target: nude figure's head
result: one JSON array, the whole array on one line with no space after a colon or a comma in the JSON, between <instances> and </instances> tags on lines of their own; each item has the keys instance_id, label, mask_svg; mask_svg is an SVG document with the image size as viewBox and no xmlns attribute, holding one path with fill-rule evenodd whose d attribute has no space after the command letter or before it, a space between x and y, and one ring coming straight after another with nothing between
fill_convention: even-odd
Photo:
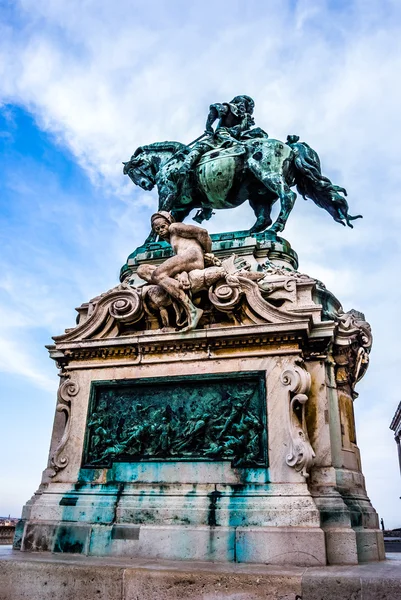
<instances>
[{"instance_id":1,"label":"nude figure's head","mask_svg":"<svg viewBox=\"0 0 401 600\"><path fill-rule=\"evenodd\" d=\"M174 220L170 213L165 211L161 211L151 216L151 224L153 231L159 235L163 239L168 237L169 229L170 224L174 222Z\"/></svg>"}]
</instances>

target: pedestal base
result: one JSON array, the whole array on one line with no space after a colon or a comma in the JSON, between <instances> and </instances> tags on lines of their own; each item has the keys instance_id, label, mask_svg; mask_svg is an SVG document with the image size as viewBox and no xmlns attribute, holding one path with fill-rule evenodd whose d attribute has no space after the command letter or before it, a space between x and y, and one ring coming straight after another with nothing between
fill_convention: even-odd
<instances>
[{"instance_id":1,"label":"pedestal base","mask_svg":"<svg viewBox=\"0 0 401 600\"><path fill-rule=\"evenodd\" d=\"M296 271L296 256L284 239L262 234L255 237L240 232L215 236L213 250L219 259L213 267L188 272L192 302L203 311L195 330L185 331L181 312L158 286L138 287L138 266L160 264L171 249L159 244L137 250L128 262L122 284L80 306L78 326L55 338L49 352L62 370L49 458L40 488L24 508L14 544L24 552L46 551L94 556L222 562L314 566L383 560L383 541L376 514L366 494L353 418L354 386L367 368L371 339L370 326L359 311L343 312L340 303L319 281Z\"/></svg>"},{"instance_id":2,"label":"pedestal base","mask_svg":"<svg viewBox=\"0 0 401 600\"><path fill-rule=\"evenodd\" d=\"M258 564L250 565L219 563L152 561L148 559L108 558L91 558L72 555L59 557L48 553L37 553L25 554L0 548L0 600L93 600L208 600L297 600L349 600L353 598L360 600L398 600L401 596L401 562L396 558L364 566L344 567L282 567Z\"/></svg>"}]
</instances>

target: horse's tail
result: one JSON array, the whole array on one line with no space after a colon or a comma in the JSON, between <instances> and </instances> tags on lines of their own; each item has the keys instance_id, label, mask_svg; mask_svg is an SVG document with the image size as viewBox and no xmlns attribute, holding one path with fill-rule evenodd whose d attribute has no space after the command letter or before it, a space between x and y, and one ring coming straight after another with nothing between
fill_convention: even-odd
<instances>
[{"instance_id":1,"label":"horse's tail","mask_svg":"<svg viewBox=\"0 0 401 600\"><path fill-rule=\"evenodd\" d=\"M362 215L352 216L348 214L349 207L345 197L347 193L345 189L334 184L326 177L322 175L319 157L317 153L307 144L303 142L299 142L299 136L287 136L287 144L291 147L294 152L294 161L295 181L298 191L305 199L309 198L313 200L315 204L329 212L335 221L353 228L351 221L362 217Z\"/></svg>"}]
</instances>

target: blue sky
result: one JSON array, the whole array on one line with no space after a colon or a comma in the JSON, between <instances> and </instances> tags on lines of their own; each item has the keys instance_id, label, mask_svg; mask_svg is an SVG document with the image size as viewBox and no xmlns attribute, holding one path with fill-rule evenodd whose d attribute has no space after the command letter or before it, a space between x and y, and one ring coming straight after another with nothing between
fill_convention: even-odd
<instances>
[{"instance_id":1,"label":"blue sky","mask_svg":"<svg viewBox=\"0 0 401 600\"><path fill-rule=\"evenodd\" d=\"M348 190L351 213L364 215L352 231L341 227L312 203L298 199L284 234L299 254L300 270L324 281L345 307L363 311L372 325L374 341L369 371L358 387L360 396L355 403L358 437L369 496L388 527L400 526L400 483L395 444L388 426L400 399L397 382L400 360L399 277L401 204L398 200L401 174L399 143L400 133L401 5L391 0L254 2L160 1L54 0L0 0L0 395L2 423L0 478L0 514L19 514L22 506L37 488L46 463L58 383L57 371L43 346L75 321L75 307L117 284L120 267L133 249L143 241L157 198L134 188L122 174L121 165L140 144L167 139L190 142L203 131L208 105L246 92L256 100L255 122L279 140L294 132L319 152L325 173ZM253 223L249 206L220 214L208 223L210 232L239 229Z\"/></svg>"}]
</instances>

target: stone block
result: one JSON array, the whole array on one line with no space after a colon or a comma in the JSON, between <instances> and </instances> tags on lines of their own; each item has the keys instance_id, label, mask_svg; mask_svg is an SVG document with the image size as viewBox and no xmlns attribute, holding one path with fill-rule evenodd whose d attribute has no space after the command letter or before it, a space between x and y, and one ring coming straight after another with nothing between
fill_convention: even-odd
<instances>
[{"instance_id":1,"label":"stone block","mask_svg":"<svg viewBox=\"0 0 401 600\"><path fill-rule=\"evenodd\" d=\"M57 525L53 523L27 523L22 544L22 550L27 551L51 551L53 546L54 538Z\"/></svg>"},{"instance_id":2,"label":"stone block","mask_svg":"<svg viewBox=\"0 0 401 600\"><path fill-rule=\"evenodd\" d=\"M385 557L383 536L381 530L355 529L356 536L358 559L359 562L366 562L383 560Z\"/></svg>"},{"instance_id":3,"label":"stone block","mask_svg":"<svg viewBox=\"0 0 401 600\"><path fill-rule=\"evenodd\" d=\"M289 565L314 566L326 564L326 555L324 534L322 530L317 528L283 528L278 527L266 528L237 528L236 561L242 563L262 563L278 565Z\"/></svg>"},{"instance_id":4,"label":"stone block","mask_svg":"<svg viewBox=\"0 0 401 600\"><path fill-rule=\"evenodd\" d=\"M352 565L358 563L358 558L356 542L356 536L354 530L342 528L324 530L325 532L327 563L330 564L337 564Z\"/></svg>"},{"instance_id":5,"label":"stone block","mask_svg":"<svg viewBox=\"0 0 401 600\"><path fill-rule=\"evenodd\" d=\"M100 566L85 566L45 561L26 562L20 561L0 561L0 600L122 600L122 578L123 570L104 565Z\"/></svg>"},{"instance_id":6,"label":"stone block","mask_svg":"<svg viewBox=\"0 0 401 600\"><path fill-rule=\"evenodd\" d=\"M314 600L399 600L401 596L401 573L399 556L389 560L364 565L320 567L281 566L257 564L232 564L216 562L154 560L146 558L121 557L107 558L65 555L11 552L0 548L0 600L217 600Z\"/></svg>"},{"instance_id":7,"label":"stone block","mask_svg":"<svg viewBox=\"0 0 401 600\"><path fill-rule=\"evenodd\" d=\"M58 553L88 554L88 550L91 527L88 525L78 524L62 524L58 526L55 535L53 548L53 552Z\"/></svg>"},{"instance_id":8,"label":"stone block","mask_svg":"<svg viewBox=\"0 0 401 600\"><path fill-rule=\"evenodd\" d=\"M111 555L128 555L134 557L141 557L176 560L229 561L235 561L235 530L227 527L213 527L201 526L197 527L173 526L141 526L137 539L113 539L111 549Z\"/></svg>"},{"instance_id":9,"label":"stone block","mask_svg":"<svg viewBox=\"0 0 401 600\"><path fill-rule=\"evenodd\" d=\"M14 538L13 543L13 548L16 550L21 550L23 537L24 535L25 524L25 520L21 519L20 519L17 524L15 530Z\"/></svg>"},{"instance_id":10,"label":"stone block","mask_svg":"<svg viewBox=\"0 0 401 600\"><path fill-rule=\"evenodd\" d=\"M237 572L226 573L196 572L178 572L153 571L150 578L148 573L130 569L125 574L124 586L125 592L124 600L196 600L292 600L301 594L300 576L292 575L270 576L262 574L249 574Z\"/></svg>"}]
</instances>

